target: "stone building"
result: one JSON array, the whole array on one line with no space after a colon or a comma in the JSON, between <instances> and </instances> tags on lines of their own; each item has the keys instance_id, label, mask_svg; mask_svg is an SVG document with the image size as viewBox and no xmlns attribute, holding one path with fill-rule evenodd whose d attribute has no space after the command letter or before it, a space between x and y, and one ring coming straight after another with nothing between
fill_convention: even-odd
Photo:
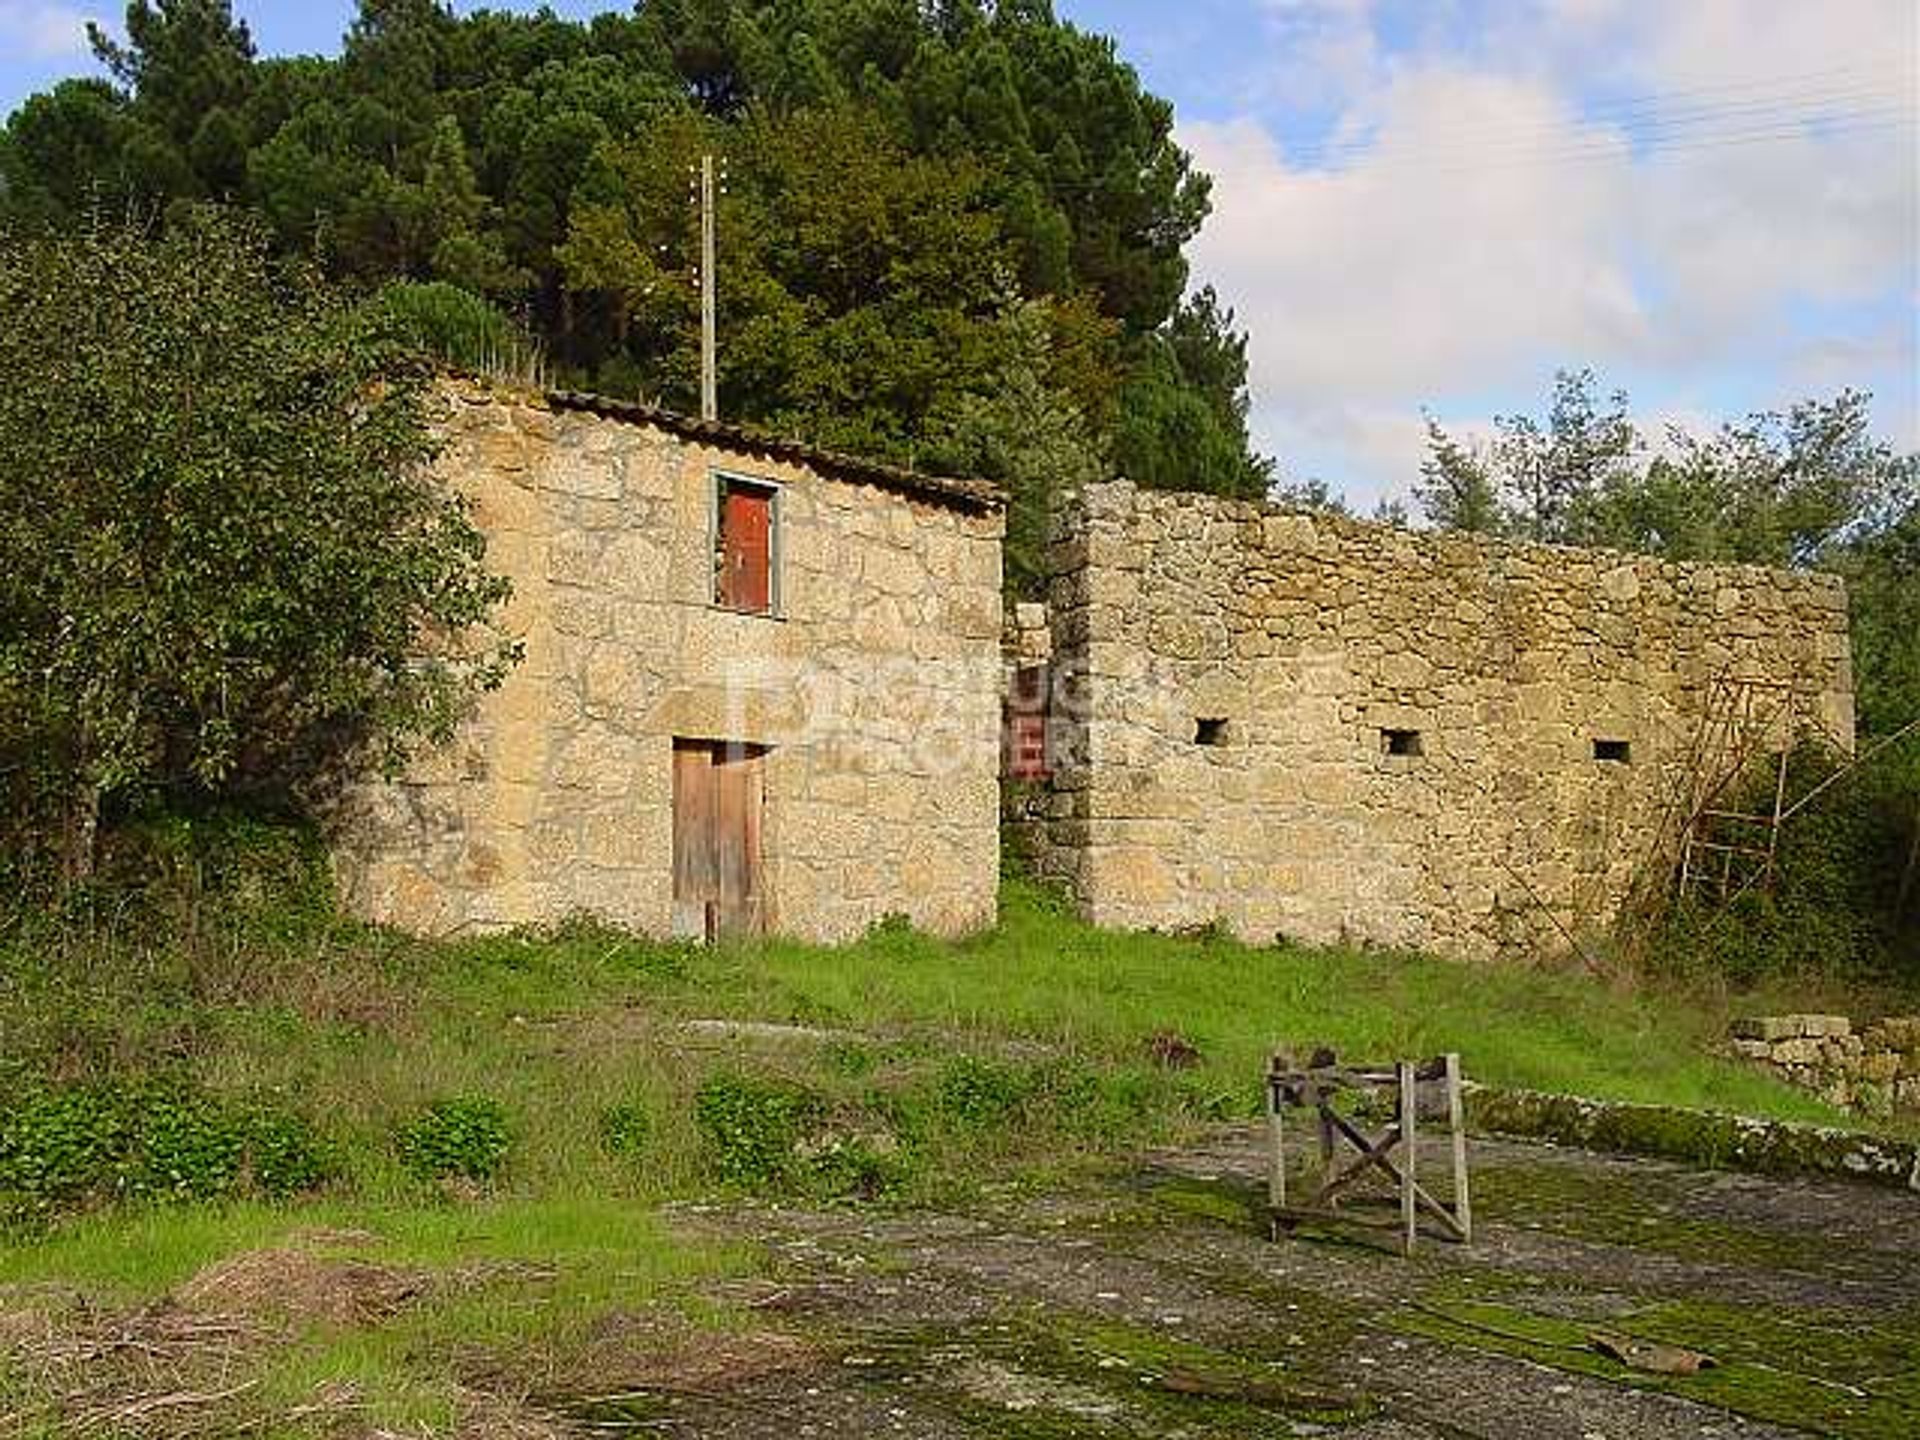
<instances>
[{"instance_id":1,"label":"stone building","mask_svg":"<svg viewBox=\"0 0 1920 1440\"><path fill-rule=\"evenodd\" d=\"M1742 566L1688 566L1608 552L1498 543L1114 483L1090 487L1057 533L1048 637L1035 636L1033 616L1015 616L1010 635L1029 667L1050 649L1048 774L1027 837L1044 866L1068 881L1092 921L1124 928L1224 923L1246 938L1377 942L1470 957L1554 947L1605 924L1673 835L1719 695L1774 696L1785 732L1813 729L1851 747L1852 703L1845 591L1835 578Z\"/></svg>"},{"instance_id":2,"label":"stone building","mask_svg":"<svg viewBox=\"0 0 1920 1440\"><path fill-rule=\"evenodd\" d=\"M445 747L402 779L366 789L335 853L344 896L361 915L431 934L549 920L582 910L655 934L768 931L821 940L848 938L890 912L944 934L992 923L997 875L1002 502L991 486L926 477L643 407L572 394L508 395L462 384L447 393L445 476L473 502L491 565L515 584L499 626L524 642L524 660Z\"/></svg>"}]
</instances>

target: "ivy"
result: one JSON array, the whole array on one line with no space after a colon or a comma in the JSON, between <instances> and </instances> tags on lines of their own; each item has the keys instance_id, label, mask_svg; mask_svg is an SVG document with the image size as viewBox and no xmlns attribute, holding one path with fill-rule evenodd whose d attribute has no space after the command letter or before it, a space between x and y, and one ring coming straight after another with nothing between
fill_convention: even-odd
<instances>
[{"instance_id":1,"label":"ivy","mask_svg":"<svg viewBox=\"0 0 1920 1440\"><path fill-rule=\"evenodd\" d=\"M460 1179L486 1183L499 1175L512 1147L513 1136L506 1108L497 1101L480 1095L438 1099L400 1129L395 1144L404 1168L422 1180Z\"/></svg>"},{"instance_id":2,"label":"ivy","mask_svg":"<svg viewBox=\"0 0 1920 1440\"><path fill-rule=\"evenodd\" d=\"M303 1118L275 1104L219 1098L184 1080L167 1079L60 1086L25 1085L0 1104L0 1221L15 1225L41 1225L62 1214L113 1201L187 1201L246 1194L277 1198L319 1188L336 1170L331 1149Z\"/></svg>"}]
</instances>

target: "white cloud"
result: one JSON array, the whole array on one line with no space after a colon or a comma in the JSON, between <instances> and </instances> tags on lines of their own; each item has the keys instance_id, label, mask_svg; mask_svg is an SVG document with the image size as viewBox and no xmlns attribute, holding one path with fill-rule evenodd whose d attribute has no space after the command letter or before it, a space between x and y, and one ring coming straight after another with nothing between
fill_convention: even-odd
<instances>
[{"instance_id":1,"label":"white cloud","mask_svg":"<svg viewBox=\"0 0 1920 1440\"><path fill-rule=\"evenodd\" d=\"M1772 390L1782 399L1845 383L1881 386L1881 426L1896 441L1920 432L1913 313L1869 336L1820 315L1915 294L1920 256L1920 170L1913 95L1920 58L1920 9L1907 0L1839 0L1819 6L1714 0L1675 6L1643 0L1561 0L1485 23L1469 53L1447 38L1381 59L1365 7L1274 5L1307 39L1352 55L1332 138L1287 146L1255 118L1181 125L1180 139L1214 177L1214 215L1192 250L1197 278L1215 283L1249 330L1256 424L1281 457L1345 457L1348 474L1308 463L1363 497L1404 491L1418 467L1421 406L1511 393L1511 407L1536 408L1554 365L1594 364L1607 379L1632 371L1636 401L1654 411L1727 389ZM1830 133L1798 134L1782 116L1823 95L1840 121ZM1646 117L1645 95L1665 96L1666 126L1596 126L1596 117Z\"/></svg>"},{"instance_id":2,"label":"white cloud","mask_svg":"<svg viewBox=\"0 0 1920 1440\"><path fill-rule=\"evenodd\" d=\"M87 54L88 48L85 26L89 17L82 12L45 0L0 0L0 49L30 60L51 60Z\"/></svg>"},{"instance_id":3,"label":"white cloud","mask_svg":"<svg viewBox=\"0 0 1920 1440\"><path fill-rule=\"evenodd\" d=\"M1260 44L1275 60L1242 77L1241 101L1257 108L1283 96L1290 105L1325 106L1343 103L1374 85L1383 62L1375 37L1371 0L1262 0L1264 23Z\"/></svg>"}]
</instances>

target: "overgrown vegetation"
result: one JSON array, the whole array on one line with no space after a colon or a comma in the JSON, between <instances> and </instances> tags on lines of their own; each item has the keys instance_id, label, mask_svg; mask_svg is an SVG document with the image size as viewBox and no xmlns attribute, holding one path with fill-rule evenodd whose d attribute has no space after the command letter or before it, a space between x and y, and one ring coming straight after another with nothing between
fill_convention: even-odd
<instances>
[{"instance_id":1,"label":"overgrown vegetation","mask_svg":"<svg viewBox=\"0 0 1920 1440\"><path fill-rule=\"evenodd\" d=\"M1914 781L1898 758L1839 777L1845 760L1821 746L1804 745L1789 756L1785 793L1790 803L1809 795L1810 802L1781 827L1772 883L1749 882L1755 862L1742 860L1725 887L1710 880L1676 899L1647 937L1659 965L1698 978L1719 977L1733 986L1753 986L1775 975L1829 978L1843 984L1896 977L1912 980L1920 918L1909 912L1911 877L1904 862L1913 847L1916 827ZM1768 760L1727 793L1725 809L1765 815L1773 806L1778 767ZM1755 829L1749 821L1726 821L1713 835L1721 841L1751 842Z\"/></svg>"},{"instance_id":2,"label":"overgrown vegetation","mask_svg":"<svg viewBox=\"0 0 1920 1440\"><path fill-rule=\"evenodd\" d=\"M0 477L0 852L16 886L39 858L56 854L69 884L92 874L102 825L160 802L189 810L223 798L268 807L311 795L345 763L398 763L415 741L448 735L467 697L500 677L513 652L478 626L507 587L482 566L483 538L431 474L426 374L380 307L347 306L306 267L273 261L259 227L219 211L190 210L159 230L99 224L39 235L0 232L0 368L0 444L10 459Z\"/></svg>"},{"instance_id":3,"label":"overgrown vegetation","mask_svg":"<svg viewBox=\"0 0 1920 1440\"><path fill-rule=\"evenodd\" d=\"M471 292L445 282L394 281L383 287L372 302L388 312L403 337L417 350L455 368L508 383L537 387L544 383L547 368L537 342L495 306Z\"/></svg>"},{"instance_id":4,"label":"overgrown vegetation","mask_svg":"<svg viewBox=\"0 0 1920 1440\"><path fill-rule=\"evenodd\" d=\"M115 855L119 894L64 913L17 908L0 937L0 1198L17 1224L113 1202L307 1192L408 1204L450 1193L525 1199L579 1193L660 1197L709 1189L856 1197L922 1197L966 1189L998 1162L1045 1167L1255 1111L1261 1060L1273 1043L1330 1043L1347 1052L1410 1053L1461 1048L1475 1077L1540 1088L1805 1118L1832 1118L1818 1102L1702 1053L1720 1017L1545 972L1489 970L1464 991L1454 966L1402 954L1250 947L1225 938L1106 934L1073 919L1048 891L1011 880L997 930L962 942L939 941L893 925L841 949L787 943L709 950L636 938L589 923L441 943L412 940L338 919L315 889L312 840L256 821L207 818ZM814 1036L757 1039L745 1020L819 1028Z\"/></svg>"},{"instance_id":5,"label":"overgrown vegetation","mask_svg":"<svg viewBox=\"0 0 1920 1440\"><path fill-rule=\"evenodd\" d=\"M59 1214L110 1202L207 1199L247 1194L277 1199L316 1188L327 1178L332 1161L312 1125L279 1103L212 1097L191 1081L158 1076L126 1082L17 1082L0 1111L0 1227L41 1224Z\"/></svg>"}]
</instances>

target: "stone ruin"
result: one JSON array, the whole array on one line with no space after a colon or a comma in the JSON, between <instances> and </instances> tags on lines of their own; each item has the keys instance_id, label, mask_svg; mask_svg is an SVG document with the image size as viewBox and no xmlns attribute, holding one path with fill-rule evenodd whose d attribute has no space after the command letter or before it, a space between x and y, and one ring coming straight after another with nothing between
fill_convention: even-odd
<instances>
[{"instance_id":1,"label":"stone ruin","mask_svg":"<svg viewBox=\"0 0 1920 1440\"><path fill-rule=\"evenodd\" d=\"M1043 775L1014 783L1008 811L1020 842L1099 925L1170 929L1222 924L1248 940L1368 943L1470 957L1564 951L1607 927L1637 882L1671 855L1716 687L1732 677L1773 686L1793 707L1784 736L1819 734L1848 749L1854 727L1846 596L1838 578L1752 566L1676 564L1642 556L1432 533L1117 482L1088 487L1057 524L1048 610L1017 607L1007 634L1016 702L1044 666L1047 743Z\"/></svg>"}]
</instances>

